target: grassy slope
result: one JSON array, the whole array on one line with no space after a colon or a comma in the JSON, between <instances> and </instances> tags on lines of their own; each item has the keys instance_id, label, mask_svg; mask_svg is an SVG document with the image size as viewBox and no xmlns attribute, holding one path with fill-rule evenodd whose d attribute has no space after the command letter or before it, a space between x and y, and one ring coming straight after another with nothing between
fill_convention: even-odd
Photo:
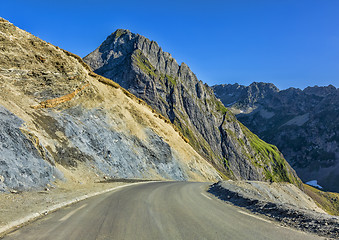
<instances>
[{"instance_id":1,"label":"grassy slope","mask_svg":"<svg viewBox=\"0 0 339 240\"><path fill-rule=\"evenodd\" d=\"M327 212L330 214L335 215L339 215L339 193L327 192L325 192L310 186L306 184L304 184L304 188L306 193L307 194L322 208Z\"/></svg>"},{"instance_id":2,"label":"grassy slope","mask_svg":"<svg viewBox=\"0 0 339 240\"><path fill-rule=\"evenodd\" d=\"M289 182L294 184L297 186L301 187L301 181L290 173L288 164L276 146L269 144L262 140L256 135L253 133L246 127L243 124L239 123L243 131L248 138L252 147L255 151L258 159L261 159L261 162L254 161L253 164L264 169L265 177L268 180L276 182ZM272 167L268 167L270 164Z\"/></svg>"}]
</instances>

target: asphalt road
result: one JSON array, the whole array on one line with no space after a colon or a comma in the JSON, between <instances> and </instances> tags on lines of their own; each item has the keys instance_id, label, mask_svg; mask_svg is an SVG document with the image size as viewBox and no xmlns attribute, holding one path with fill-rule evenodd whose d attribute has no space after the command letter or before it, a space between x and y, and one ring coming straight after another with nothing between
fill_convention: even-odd
<instances>
[{"instance_id":1,"label":"asphalt road","mask_svg":"<svg viewBox=\"0 0 339 240\"><path fill-rule=\"evenodd\" d=\"M249 213L221 201L208 194L205 190L209 184L205 183L168 182L152 182L129 186L121 189L88 199L48 215L4 237L5 240L16 239L34 240L43 239L49 239L53 240L64 239L71 240L116 239L127 240L150 239L162 240L169 239L173 240L186 239L247 239L305 239L309 240L322 238L287 228L283 228L272 222Z\"/></svg>"}]
</instances>

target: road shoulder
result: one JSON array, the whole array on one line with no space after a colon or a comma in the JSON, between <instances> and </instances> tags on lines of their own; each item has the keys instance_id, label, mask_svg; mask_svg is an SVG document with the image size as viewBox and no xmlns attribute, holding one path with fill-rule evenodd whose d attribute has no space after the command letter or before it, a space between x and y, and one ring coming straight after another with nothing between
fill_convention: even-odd
<instances>
[{"instance_id":1,"label":"road shoulder","mask_svg":"<svg viewBox=\"0 0 339 240\"><path fill-rule=\"evenodd\" d=\"M36 191L16 193L6 193L0 194L0 238L9 233L17 229L50 213L70 205L89 198L95 196L112 191L116 190L120 188L132 185L139 184L145 182L108 181L106 182L95 182L91 184L74 184L68 185L65 183L59 184L59 186L54 188L42 191Z\"/></svg>"},{"instance_id":2,"label":"road shoulder","mask_svg":"<svg viewBox=\"0 0 339 240\"><path fill-rule=\"evenodd\" d=\"M339 239L339 217L321 213L308 209L301 208L290 204L282 204L274 202L265 201L259 197L255 197L242 189L227 187L231 184L223 184L220 182L210 186L209 190L207 191L223 201L250 211L254 214L263 216L276 222L283 226L288 227L318 235L323 237L327 237L335 239Z\"/></svg>"}]
</instances>

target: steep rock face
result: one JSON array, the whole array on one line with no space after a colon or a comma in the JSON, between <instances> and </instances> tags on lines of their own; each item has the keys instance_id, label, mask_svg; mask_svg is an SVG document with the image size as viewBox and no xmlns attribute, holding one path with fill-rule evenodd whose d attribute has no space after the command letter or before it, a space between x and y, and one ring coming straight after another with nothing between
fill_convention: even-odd
<instances>
[{"instance_id":1,"label":"steep rock face","mask_svg":"<svg viewBox=\"0 0 339 240\"><path fill-rule=\"evenodd\" d=\"M34 187L42 187L54 180L55 177L62 178L62 174L55 168L55 164L50 156L41 153L47 151L34 139L29 134L25 135L27 133L22 126L24 122L2 106L0 106L0 153L1 151L0 160L0 192L6 190L8 185L18 190ZM10 159L14 161L9 161Z\"/></svg>"},{"instance_id":2,"label":"steep rock face","mask_svg":"<svg viewBox=\"0 0 339 240\"><path fill-rule=\"evenodd\" d=\"M173 127L169 122L158 114L148 105L112 81L97 75L77 56L45 42L22 30L5 20L0 19L0 140L0 191L23 190L41 188L57 179L72 181L72 176L68 179L63 176L71 176L81 167L83 174L80 179L85 183L89 173L101 181L104 177L125 178L140 178L205 181L215 181L220 179L218 172L198 154Z\"/></svg>"},{"instance_id":3,"label":"steep rock face","mask_svg":"<svg viewBox=\"0 0 339 240\"><path fill-rule=\"evenodd\" d=\"M283 181L298 182L295 173L285 161L276 147L267 144L259 139L245 127L237 121L233 114L227 110L221 102L215 97L211 88L199 81L195 75L184 62L180 66L171 55L160 48L157 43L137 34L133 34L129 31L120 29L112 34L94 51L88 55L84 59L97 73L111 79L148 103L163 115L170 119L189 140L190 144L203 156L222 172L231 178L242 179Z\"/></svg>"},{"instance_id":4,"label":"steep rock face","mask_svg":"<svg viewBox=\"0 0 339 240\"><path fill-rule=\"evenodd\" d=\"M260 83L253 83L247 87L236 84L232 85L228 84L212 86L216 95L225 105L229 105L232 111L237 114L237 118L247 126L252 131L265 140L278 146L286 158L296 171L303 181L318 180L318 183L327 190L335 191L339 192L339 106L339 90L333 86L321 87L308 87L303 90L292 88L280 91L272 84ZM253 89L257 89L257 94L253 95ZM267 89L273 89L268 92ZM233 96L232 100L229 96Z\"/></svg>"}]
</instances>

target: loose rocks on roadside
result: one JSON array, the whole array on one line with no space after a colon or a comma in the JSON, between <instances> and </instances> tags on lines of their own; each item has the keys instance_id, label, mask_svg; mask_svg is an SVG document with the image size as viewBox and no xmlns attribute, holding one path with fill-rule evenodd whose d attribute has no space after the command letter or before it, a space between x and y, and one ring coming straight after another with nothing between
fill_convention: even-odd
<instances>
[{"instance_id":1,"label":"loose rocks on roadside","mask_svg":"<svg viewBox=\"0 0 339 240\"><path fill-rule=\"evenodd\" d=\"M235 191L234 189L230 190L225 183L223 185L221 181L210 186L208 192L211 193L220 199L240 207L243 207L255 213L262 214L279 222L283 225L293 227L303 231L311 232L320 236L339 239L339 217L321 213L310 210L297 207L290 204L282 204L269 202L250 197L245 194Z\"/></svg>"}]
</instances>

